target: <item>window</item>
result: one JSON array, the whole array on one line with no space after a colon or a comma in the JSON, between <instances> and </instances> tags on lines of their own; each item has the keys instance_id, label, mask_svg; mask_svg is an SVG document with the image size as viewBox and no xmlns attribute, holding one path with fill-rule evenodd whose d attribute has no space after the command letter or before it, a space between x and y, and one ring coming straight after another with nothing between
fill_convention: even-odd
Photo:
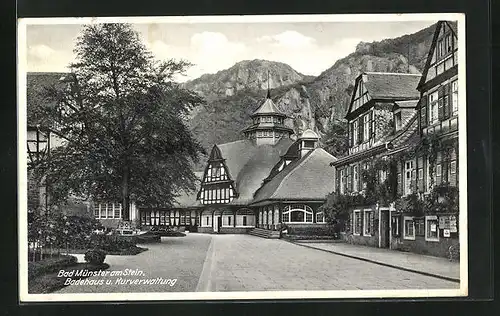
<instances>
[{"instance_id":1,"label":"window","mask_svg":"<svg viewBox=\"0 0 500 316\"><path fill-rule=\"evenodd\" d=\"M444 54L444 47L443 40L439 40L438 43L438 57L442 57Z\"/></svg>"},{"instance_id":2,"label":"window","mask_svg":"<svg viewBox=\"0 0 500 316\"><path fill-rule=\"evenodd\" d=\"M396 131L400 129L401 129L401 112L397 112L399 113L395 113L395 125Z\"/></svg>"},{"instance_id":3,"label":"window","mask_svg":"<svg viewBox=\"0 0 500 316\"><path fill-rule=\"evenodd\" d=\"M373 233L373 222L374 212L371 210L364 210L364 230L363 235L366 236L371 236Z\"/></svg>"},{"instance_id":4,"label":"window","mask_svg":"<svg viewBox=\"0 0 500 316\"><path fill-rule=\"evenodd\" d=\"M415 238L415 227L413 217L404 217L404 239L414 240Z\"/></svg>"},{"instance_id":5,"label":"window","mask_svg":"<svg viewBox=\"0 0 500 316\"><path fill-rule=\"evenodd\" d=\"M362 228L361 215L361 211L359 210L354 210L353 213L353 225L354 225L353 229L353 233L356 235L360 235L361 233Z\"/></svg>"},{"instance_id":6,"label":"window","mask_svg":"<svg viewBox=\"0 0 500 316\"><path fill-rule=\"evenodd\" d=\"M425 240L428 241L439 241L438 226L438 221L437 216L426 216L425 219L426 232L425 236Z\"/></svg>"},{"instance_id":7,"label":"window","mask_svg":"<svg viewBox=\"0 0 500 316\"><path fill-rule=\"evenodd\" d=\"M370 115L369 113L363 116L363 125L364 123L363 130L363 141L365 142L369 140L370 134L369 135L370 130L370 126L369 115Z\"/></svg>"},{"instance_id":8,"label":"window","mask_svg":"<svg viewBox=\"0 0 500 316\"><path fill-rule=\"evenodd\" d=\"M452 115L457 115L458 113L458 80L456 80L452 82Z\"/></svg>"},{"instance_id":9,"label":"window","mask_svg":"<svg viewBox=\"0 0 500 316\"><path fill-rule=\"evenodd\" d=\"M117 218L121 218L121 204L114 204L114 217Z\"/></svg>"},{"instance_id":10,"label":"window","mask_svg":"<svg viewBox=\"0 0 500 316\"><path fill-rule=\"evenodd\" d=\"M437 177L441 177L442 175L442 168L441 164L437 164L436 167L436 175Z\"/></svg>"},{"instance_id":11,"label":"window","mask_svg":"<svg viewBox=\"0 0 500 316\"><path fill-rule=\"evenodd\" d=\"M209 226L209 219L210 219L208 215L206 218L206 225Z\"/></svg>"},{"instance_id":12,"label":"window","mask_svg":"<svg viewBox=\"0 0 500 316\"><path fill-rule=\"evenodd\" d=\"M314 148L315 141L310 140L306 140L302 143L304 143L304 146L302 147L307 148Z\"/></svg>"},{"instance_id":13,"label":"window","mask_svg":"<svg viewBox=\"0 0 500 316\"><path fill-rule=\"evenodd\" d=\"M438 121L438 93L437 91L432 93L429 96L429 123L432 124Z\"/></svg>"},{"instance_id":14,"label":"window","mask_svg":"<svg viewBox=\"0 0 500 316\"><path fill-rule=\"evenodd\" d=\"M404 190L405 195L411 194L412 189L411 185L412 181L413 178L414 180L415 173L414 168L414 164L413 160L409 160L411 161L406 161L405 166L405 181L404 185L405 191Z\"/></svg>"},{"instance_id":15,"label":"window","mask_svg":"<svg viewBox=\"0 0 500 316\"><path fill-rule=\"evenodd\" d=\"M415 219L415 224L414 222L415 228L415 236L424 236L425 234L425 226L424 219Z\"/></svg>"},{"instance_id":16,"label":"window","mask_svg":"<svg viewBox=\"0 0 500 316\"><path fill-rule=\"evenodd\" d=\"M95 218L99 218L100 212L100 206L99 204L95 204L94 207L94 216Z\"/></svg>"},{"instance_id":17,"label":"window","mask_svg":"<svg viewBox=\"0 0 500 316\"><path fill-rule=\"evenodd\" d=\"M448 34L446 37L446 53L450 53L451 52L453 47L452 46L452 38L451 34Z\"/></svg>"},{"instance_id":18,"label":"window","mask_svg":"<svg viewBox=\"0 0 500 316\"><path fill-rule=\"evenodd\" d=\"M232 217L228 216L228 226L231 226L231 218Z\"/></svg>"},{"instance_id":19,"label":"window","mask_svg":"<svg viewBox=\"0 0 500 316\"><path fill-rule=\"evenodd\" d=\"M324 214L323 212L319 212L317 213L316 214L316 223L324 223L325 221Z\"/></svg>"},{"instance_id":20,"label":"window","mask_svg":"<svg viewBox=\"0 0 500 316\"><path fill-rule=\"evenodd\" d=\"M313 214L312 210L309 206L305 205L290 205L292 206L287 206L283 209L282 218L282 222L287 223L311 223L313 222L312 218Z\"/></svg>"},{"instance_id":21,"label":"window","mask_svg":"<svg viewBox=\"0 0 500 316\"><path fill-rule=\"evenodd\" d=\"M98 219L111 219L115 218L117 219L121 219L122 215L122 208L120 203L95 203L94 206L94 217Z\"/></svg>"},{"instance_id":22,"label":"window","mask_svg":"<svg viewBox=\"0 0 500 316\"><path fill-rule=\"evenodd\" d=\"M247 217L245 216L242 217L243 222L243 226L247 226Z\"/></svg>"},{"instance_id":23,"label":"window","mask_svg":"<svg viewBox=\"0 0 500 316\"><path fill-rule=\"evenodd\" d=\"M456 161L451 161L450 166L450 174L456 174Z\"/></svg>"},{"instance_id":24,"label":"window","mask_svg":"<svg viewBox=\"0 0 500 316\"><path fill-rule=\"evenodd\" d=\"M400 216L392 216L392 224L391 222L392 236L394 237L398 237L400 236L400 232L401 218Z\"/></svg>"},{"instance_id":25,"label":"window","mask_svg":"<svg viewBox=\"0 0 500 316\"><path fill-rule=\"evenodd\" d=\"M387 170L382 169L381 171L380 169L380 173L379 175L380 179L380 183L384 183L387 179Z\"/></svg>"}]
</instances>

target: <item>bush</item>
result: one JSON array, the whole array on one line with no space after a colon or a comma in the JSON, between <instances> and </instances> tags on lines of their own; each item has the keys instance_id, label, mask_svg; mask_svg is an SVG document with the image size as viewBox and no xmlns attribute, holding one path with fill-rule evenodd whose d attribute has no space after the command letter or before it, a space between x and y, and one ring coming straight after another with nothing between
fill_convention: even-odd
<instances>
[{"instance_id":1,"label":"bush","mask_svg":"<svg viewBox=\"0 0 500 316\"><path fill-rule=\"evenodd\" d=\"M135 247L135 238L133 239L125 238L121 236L113 235L92 235L89 244L86 248L96 249L100 249L105 251L109 253L110 252L118 252L122 250L130 248Z\"/></svg>"},{"instance_id":2,"label":"bush","mask_svg":"<svg viewBox=\"0 0 500 316\"><path fill-rule=\"evenodd\" d=\"M106 256L106 254L103 250L99 249L94 249L92 250L88 250L85 254L84 258L86 262L91 263L89 264L99 265L103 264Z\"/></svg>"},{"instance_id":3,"label":"bush","mask_svg":"<svg viewBox=\"0 0 500 316\"><path fill-rule=\"evenodd\" d=\"M31 278L35 277L39 275L56 272L67 267L77 265L77 258L73 256L61 255L60 257L50 258L45 259L40 261L32 262L28 262L28 277Z\"/></svg>"},{"instance_id":4,"label":"bush","mask_svg":"<svg viewBox=\"0 0 500 316\"><path fill-rule=\"evenodd\" d=\"M161 237L159 234L149 233L144 233L146 234L138 235L136 237L137 243L152 243L161 242Z\"/></svg>"}]
</instances>

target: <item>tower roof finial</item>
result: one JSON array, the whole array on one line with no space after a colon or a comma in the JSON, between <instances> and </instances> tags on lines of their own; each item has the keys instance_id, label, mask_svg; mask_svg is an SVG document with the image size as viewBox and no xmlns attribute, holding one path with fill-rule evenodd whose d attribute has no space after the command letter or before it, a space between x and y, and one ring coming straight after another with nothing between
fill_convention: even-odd
<instances>
[{"instance_id":1,"label":"tower roof finial","mask_svg":"<svg viewBox=\"0 0 500 316\"><path fill-rule=\"evenodd\" d=\"M267 82L268 86L267 91L267 99L270 99L271 98L270 89L270 83L269 70L267 70Z\"/></svg>"}]
</instances>

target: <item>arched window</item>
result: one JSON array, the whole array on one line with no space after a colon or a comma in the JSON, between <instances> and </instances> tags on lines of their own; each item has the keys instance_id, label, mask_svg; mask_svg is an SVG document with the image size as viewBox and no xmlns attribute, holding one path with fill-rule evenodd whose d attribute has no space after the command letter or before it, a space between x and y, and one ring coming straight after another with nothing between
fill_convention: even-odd
<instances>
[{"instance_id":1,"label":"arched window","mask_svg":"<svg viewBox=\"0 0 500 316\"><path fill-rule=\"evenodd\" d=\"M291 205L287 206L283 209L282 218L282 222L287 223L313 223L313 211L308 205Z\"/></svg>"},{"instance_id":2,"label":"arched window","mask_svg":"<svg viewBox=\"0 0 500 316\"><path fill-rule=\"evenodd\" d=\"M316 223L324 223L325 221L324 213L323 212L319 212L317 213L316 214Z\"/></svg>"}]
</instances>

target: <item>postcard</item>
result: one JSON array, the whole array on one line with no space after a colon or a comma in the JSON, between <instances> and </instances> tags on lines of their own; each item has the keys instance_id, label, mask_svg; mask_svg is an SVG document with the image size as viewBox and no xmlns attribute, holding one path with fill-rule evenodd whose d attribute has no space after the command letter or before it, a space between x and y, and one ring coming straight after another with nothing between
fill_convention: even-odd
<instances>
[{"instance_id":1,"label":"postcard","mask_svg":"<svg viewBox=\"0 0 500 316\"><path fill-rule=\"evenodd\" d=\"M465 45L465 18L463 14L428 14L272 15L75 18L27 18L18 20L18 63L19 297L21 302L121 301L250 300L260 299L457 297L467 295L467 191Z\"/></svg>"}]
</instances>

